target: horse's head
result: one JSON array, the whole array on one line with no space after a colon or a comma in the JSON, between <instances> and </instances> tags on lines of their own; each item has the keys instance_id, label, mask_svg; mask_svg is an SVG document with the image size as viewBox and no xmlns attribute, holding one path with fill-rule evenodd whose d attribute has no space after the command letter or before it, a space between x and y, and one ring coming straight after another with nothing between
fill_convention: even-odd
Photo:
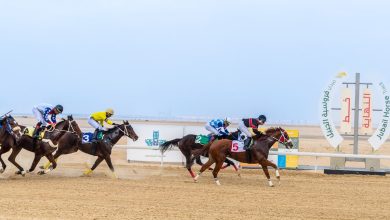
<instances>
[{"instance_id":1,"label":"horse's head","mask_svg":"<svg viewBox=\"0 0 390 220\"><path fill-rule=\"evenodd\" d=\"M62 121L58 122L55 128L51 128L47 129L51 132L46 132L45 134L45 138L50 139L54 142L53 143L58 141L64 134L68 132L77 134L80 138L82 135L82 133L76 121L74 120L72 115L68 115L66 120L63 117Z\"/></svg>"},{"instance_id":2,"label":"horse's head","mask_svg":"<svg viewBox=\"0 0 390 220\"><path fill-rule=\"evenodd\" d=\"M68 124L69 126L68 131L73 132L77 134L81 137L82 136L82 132L76 121L74 119L72 115L68 115L67 118L67 120L69 124Z\"/></svg>"},{"instance_id":3,"label":"horse's head","mask_svg":"<svg viewBox=\"0 0 390 220\"><path fill-rule=\"evenodd\" d=\"M124 135L125 135L133 140L133 141L137 141L138 140L138 136L135 132L133 128L129 123L128 121L123 121L123 124L119 126Z\"/></svg>"},{"instance_id":4,"label":"horse's head","mask_svg":"<svg viewBox=\"0 0 390 220\"><path fill-rule=\"evenodd\" d=\"M67 118L69 121L73 121L74 119L73 120L73 115L68 115Z\"/></svg>"},{"instance_id":5,"label":"horse's head","mask_svg":"<svg viewBox=\"0 0 390 220\"><path fill-rule=\"evenodd\" d=\"M1 119L1 124L5 131L12 135L18 140L20 139L23 134L22 133L22 129L14 118L10 115L6 115L5 117Z\"/></svg>"},{"instance_id":6,"label":"horse's head","mask_svg":"<svg viewBox=\"0 0 390 220\"><path fill-rule=\"evenodd\" d=\"M280 143L284 145L289 149L293 148L293 143L288 134L283 128L279 127L275 128L267 129L266 134L269 136L273 138Z\"/></svg>"}]
</instances>

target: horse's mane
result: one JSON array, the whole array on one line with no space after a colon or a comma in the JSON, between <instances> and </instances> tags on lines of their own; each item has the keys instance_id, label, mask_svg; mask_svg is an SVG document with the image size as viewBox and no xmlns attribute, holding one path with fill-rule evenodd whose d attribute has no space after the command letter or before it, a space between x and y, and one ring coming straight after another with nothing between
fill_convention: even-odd
<instances>
[{"instance_id":1,"label":"horse's mane","mask_svg":"<svg viewBox=\"0 0 390 220\"><path fill-rule=\"evenodd\" d=\"M118 128L120 128L118 127L122 125L115 125L114 127L110 128L106 131L105 132L105 133L109 133Z\"/></svg>"},{"instance_id":2,"label":"horse's mane","mask_svg":"<svg viewBox=\"0 0 390 220\"><path fill-rule=\"evenodd\" d=\"M280 127L272 127L268 128L265 132L268 136L269 133L272 133L278 130L282 130L282 131L284 130Z\"/></svg>"}]
</instances>

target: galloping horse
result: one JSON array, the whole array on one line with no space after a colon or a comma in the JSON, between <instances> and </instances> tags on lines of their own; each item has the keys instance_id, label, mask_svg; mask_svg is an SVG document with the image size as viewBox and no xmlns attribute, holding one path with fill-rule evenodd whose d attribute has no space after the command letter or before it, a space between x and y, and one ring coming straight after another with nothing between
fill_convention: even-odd
<instances>
[{"instance_id":1,"label":"galloping horse","mask_svg":"<svg viewBox=\"0 0 390 220\"><path fill-rule=\"evenodd\" d=\"M56 128L46 132L43 140L39 140L34 148L34 139L27 135L21 135L20 129L25 130L27 128L23 126L19 126L15 120L10 116L9 115L9 120L11 117L13 121L10 126L15 128L12 130L18 130L17 135L8 133L9 132L5 133L2 142L2 146L0 150L0 161L2 165L2 169L0 169L0 173L4 172L6 165L2 159L1 155L7 152L12 148L12 152L9 157L8 160L13 164L19 169L15 174L20 174L24 176L27 172L15 161L16 157L20 152L23 148L36 154L35 156L30 169L29 168L28 172L32 172L35 168L39 161L44 155L47 159L53 163L53 168L57 167L52 154L56 148L50 145L56 145L58 141L67 129L69 129L71 122L68 120L64 120L58 123Z\"/></svg>"},{"instance_id":2,"label":"galloping horse","mask_svg":"<svg viewBox=\"0 0 390 220\"><path fill-rule=\"evenodd\" d=\"M192 170L193 161L196 160L196 163L200 165L200 166L204 166L200 158L200 156L208 157L207 152L203 154L197 155L196 157L192 157L194 149L195 150L199 150L203 148L208 148L213 143L211 142L205 145L200 144L195 141L197 135L189 134L180 139L181 138L168 141L160 145L160 150L163 154L165 152L174 146L177 146L184 156L185 156L186 160L186 167L192 178L195 178L195 175ZM227 159L224 162L228 164L223 168L225 168L231 165L238 173L238 169L236 165L231 160ZM238 133L240 132L236 131L231 134L226 138L229 139L237 139Z\"/></svg>"},{"instance_id":3,"label":"galloping horse","mask_svg":"<svg viewBox=\"0 0 390 220\"><path fill-rule=\"evenodd\" d=\"M216 163L213 173L214 179L217 185L221 185L218 179L218 174L226 157L230 156L229 157L238 161L246 163L257 163L261 165L264 172L268 180L269 186L273 187L274 186L270 178L268 170L268 166L273 167L276 171L276 176L280 184L280 176L278 167L273 163L267 159L269 154L269 151L275 142L283 143L287 148L292 148L293 144L288 135L286 131L280 127L276 128L270 128L266 130L264 135L254 137L254 144L248 152L231 152L232 140L222 140L215 142L210 146L209 153L209 160L202 167L198 175L194 179L196 183L203 172L213 164Z\"/></svg>"},{"instance_id":4,"label":"galloping horse","mask_svg":"<svg viewBox=\"0 0 390 220\"><path fill-rule=\"evenodd\" d=\"M82 135L81 131L76 122L74 125L74 129L77 133L77 137L71 134L66 134L60 139L60 143L54 157L55 160L64 154L70 154L78 151L79 150L85 153L98 157L94 164L91 168L83 173L87 175L91 174L102 161L105 160L110 169L116 178L115 171L111 159L111 152L114 145L124 136L126 136L130 138L134 141L138 140L138 137L131 126L128 121L123 121L123 125L117 125L109 130L104 132L104 136L103 140L95 142L89 143L82 143L81 139ZM49 169L39 173L44 174L52 170L50 165Z\"/></svg>"}]
</instances>

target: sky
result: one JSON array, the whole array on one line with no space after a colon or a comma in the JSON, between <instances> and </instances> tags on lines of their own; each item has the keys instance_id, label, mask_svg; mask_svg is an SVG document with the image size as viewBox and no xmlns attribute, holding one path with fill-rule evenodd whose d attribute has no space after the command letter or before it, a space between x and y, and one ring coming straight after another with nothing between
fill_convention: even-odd
<instances>
[{"instance_id":1,"label":"sky","mask_svg":"<svg viewBox=\"0 0 390 220\"><path fill-rule=\"evenodd\" d=\"M170 117L254 117L264 113L273 123L318 123L318 105L321 91L338 72L345 71L352 75L356 72L360 72L364 81L383 81L389 85L390 79L390 1L382 0L268 0L101 0L0 0L0 71L1 81L0 113L13 109L15 113L30 114L33 106L42 103L63 104L66 114L80 114L85 115L110 107L116 109L116 115L125 116Z\"/></svg>"}]
</instances>

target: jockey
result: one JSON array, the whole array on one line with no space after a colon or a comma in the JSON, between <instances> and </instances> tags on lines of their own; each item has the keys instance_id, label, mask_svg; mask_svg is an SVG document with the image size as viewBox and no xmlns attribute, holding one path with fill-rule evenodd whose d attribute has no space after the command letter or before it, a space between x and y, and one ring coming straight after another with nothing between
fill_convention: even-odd
<instances>
[{"instance_id":1,"label":"jockey","mask_svg":"<svg viewBox=\"0 0 390 220\"><path fill-rule=\"evenodd\" d=\"M205 127L205 129L211 132L211 134L215 135L220 139L221 139L229 135L229 130L228 132L227 127L231 124L230 120L231 122L230 118L227 118L223 120L221 119L214 119L206 124Z\"/></svg>"},{"instance_id":2,"label":"jockey","mask_svg":"<svg viewBox=\"0 0 390 220\"><path fill-rule=\"evenodd\" d=\"M8 122L7 116L6 116L3 118L4 117L0 118L0 129L4 128L3 127L2 123L3 125L3 123L5 124L4 129L4 131L6 131L10 134L12 133L12 129L10 124ZM0 144L1 146L1 142Z\"/></svg>"},{"instance_id":3,"label":"jockey","mask_svg":"<svg viewBox=\"0 0 390 220\"><path fill-rule=\"evenodd\" d=\"M56 124L56 116L61 113L63 112L63 107L62 105L58 105L54 106L49 104L39 104L41 105L34 106L32 110L33 113L38 122L36 125L33 135L33 137L35 140L39 138L40 134L46 127L46 126L50 125L54 128ZM49 115L51 116L49 119Z\"/></svg>"},{"instance_id":4,"label":"jockey","mask_svg":"<svg viewBox=\"0 0 390 220\"><path fill-rule=\"evenodd\" d=\"M114 110L110 108L109 108L105 110L107 111L101 112L96 112L92 114L91 115L88 121L88 122L95 130L92 140L92 141L96 141L98 138L99 132L103 131L107 131L108 129L104 127L104 123L102 122L105 122L110 125L115 125L109 118L114 115Z\"/></svg>"},{"instance_id":5,"label":"jockey","mask_svg":"<svg viewBox=\"0 0 390 220\"><path fill-rule=\"evenodd\" d=\"M266 116L262 115L261 115L257 118L253 118L243 119L239 122L238 127L239 125L238 130L239 130L247 136L247 137L244 142L245 144L245 146L246 150L249 146L251 142L252 134L249 130L249 128L252 128L254 133L257 135L261 135L263 133L258 130L258 126L260 125L264 125L267 119L266 120Z\"/></svg>"}]
</instances>

